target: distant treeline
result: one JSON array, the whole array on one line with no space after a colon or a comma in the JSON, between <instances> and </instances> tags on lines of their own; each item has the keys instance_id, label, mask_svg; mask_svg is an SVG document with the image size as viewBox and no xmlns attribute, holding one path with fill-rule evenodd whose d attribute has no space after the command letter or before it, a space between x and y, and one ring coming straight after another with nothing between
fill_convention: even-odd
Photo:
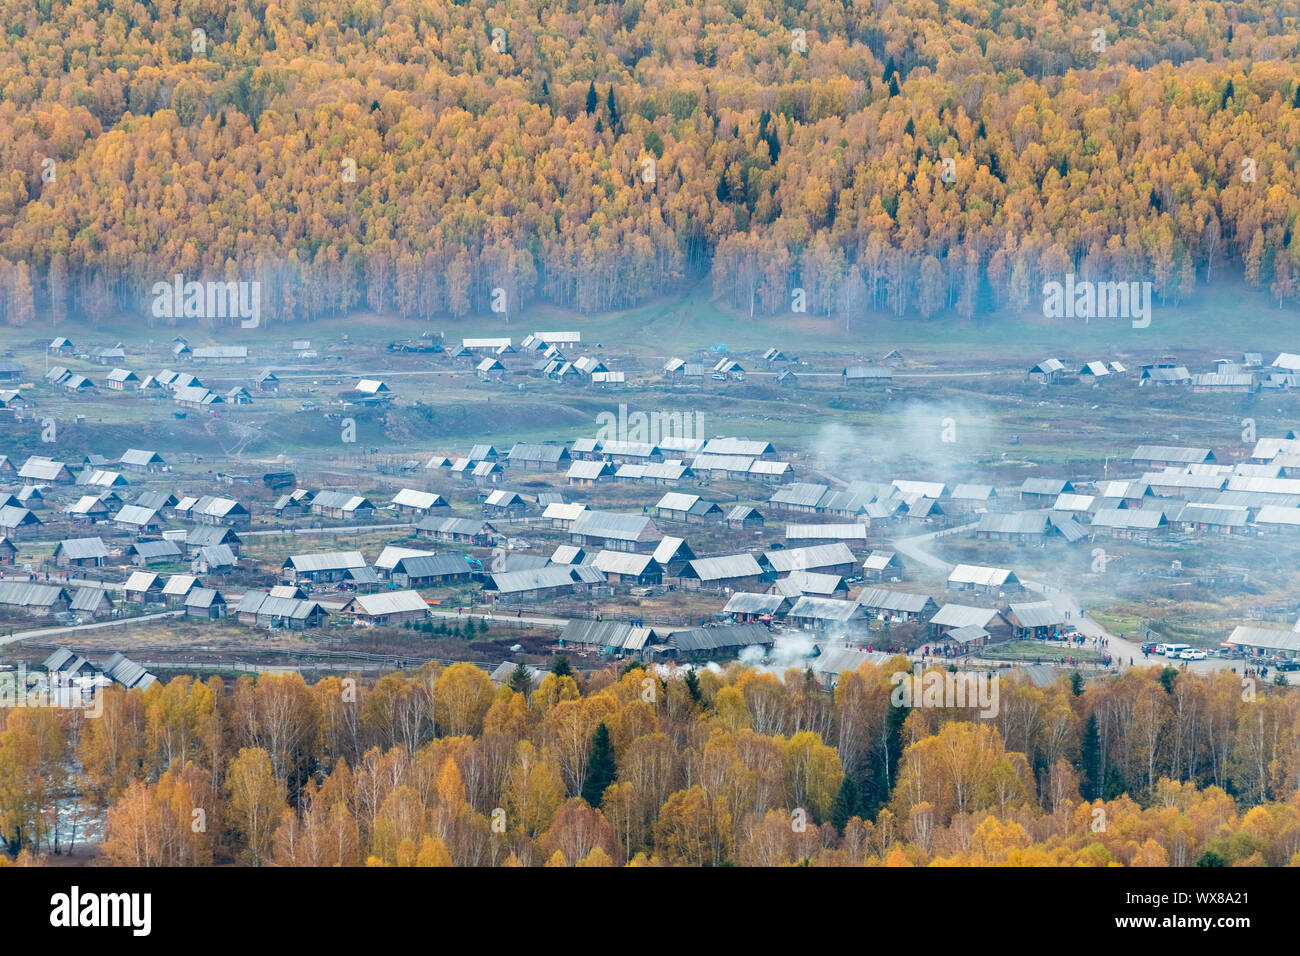
<instances>
[{"instance_id":1,"label":"distant treeline","mask_svg":"<svg viewBox=\"0 0 1300 956\"><path fill-rule=\"evenodd\" d=\"M152 284L173 279L259 281L266 321L304 320L362 309L417 318L486 312L497 287L509 318L535 299L591 313L630 306L710 272L717 297L747 315L789 311L797 288L808 313L851 322L874 311L929 316L1037 306L1043 282L1073 271L1085 280L1151 281L1159 302L1173 301L1222 273L1242 278L1289 306L1300 296L1300 30L1296 0L1170 3L980 0L954 5L908 0L808 4L651 0L441 4L339 0L142 5L40 0L6 19L0 75L0 325L130 315L149 322Z\"/></svg>"}]
</instances>

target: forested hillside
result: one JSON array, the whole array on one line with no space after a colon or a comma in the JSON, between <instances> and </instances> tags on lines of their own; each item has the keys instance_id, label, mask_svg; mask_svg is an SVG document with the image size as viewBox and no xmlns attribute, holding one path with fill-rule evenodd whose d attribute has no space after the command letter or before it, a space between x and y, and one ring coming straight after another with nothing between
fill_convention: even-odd
<instances>
[{"instance_id":1,"label":"forested hillside","mask_svg":"<svg viewBox=\"0 0 1300 956\"><path fill-rule=\"evenodd\" d=\"M539 300L592 313L630 306L710 271L716 296L745 315L788 309L793 287L806 289L809 312L854 320L876 311L928 317L949 309L959 317L1030 304L1043 277L1072 269L1090 278L1151 281L1166 302L1224 274L1244 279L1294 307L1300 287L1300 64L1300 3L1290 0L1057 3L1034 0L810 0L688 0L436 2L190 0L158 3L14 0L3 5L0 87L0 324L128 315L148 323L151 284L171 278L259 280L268 322L300 320L358 309L420 317L486 312L491 288L506 288L512 310Z\"/></svg>"},{"instance_id":2,"label":"forested hillside","mask_svg":"<svg viewBox=\"0 0 1300 956\"><path fill-rule=\"evenodd\" d=\"M971 708L897 706L895 672L910 669L901 657L842 674L832 695L796 668L782 677L738 666L667 681L635 664L578 678L560 663L534 687L523 666L500 688L474 664L426 665L413 675L387 675L373 684L332 677L309 686L296 674L198 682L182 677L141 690L107 689L101 716L31 706L11 709L0 735L0 832L20 862L38 862L55 848L54 820L61 821L61 850L68 850L70 821L105 821L102 858L116 865L200 865L228 861L252 865L783 865L1280 865L1300 863L1300 697L1221 671L1202 676L1154 666L1084 685L1077 674L1044 688L1003 678L995 719L980 720Z\"/></svg>"}]
</instances>

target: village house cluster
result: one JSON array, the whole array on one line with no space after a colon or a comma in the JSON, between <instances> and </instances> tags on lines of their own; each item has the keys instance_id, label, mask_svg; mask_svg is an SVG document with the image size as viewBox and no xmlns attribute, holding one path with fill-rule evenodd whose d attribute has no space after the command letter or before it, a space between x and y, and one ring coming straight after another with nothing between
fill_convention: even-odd
<instances>
[{"instance_id":1,"label":"village house cluster","mask_svg":"<svg viewBox=\"0 0 1300 956\"><path fill-rule=\"evenodd\" d=\"M442 612L443 601L557 621L556 652L663 660L702 660L772 650L782 634L812 635L819 674L897 643L962 654L1005 641L1068 635L1073 627L1051 602L1027 591L1014 568L961 562L938 588L933 572L919 576L892 542L926 532L960 533L963 541L1072 550L1103 538L1141 542L1208 535L1292 533L1300 529L1300 441L1292 434L1258 440L1249 454L1222 461L1211 448L1141 444L1127 460L1108 463L1106 477L1036 476L1014 483L971 479L957 484L922 474L874 474L870 459L845 475L753 436L706 435L699 413L631 413L624 405L602 417L596 436L410 452L401 485L314 486L286 470L256 476L203 472L141 447L70 461L36 455L0 463L0 627L120 618L169 611L196 620L226 620L253 628L305 631L420 625ZM449 353L491 380L517 354L534 359L533 374L608 386L626 382L600 360L578 355L579 332L536 332L524 338L467 338ZM252 402L257 392L278 394L281 382L269 369L236 390L209 391L191 371L136 375L120 345L88 354L109 369L102 388L163 393L190 407ZM382 544L355 551L311 546L311 538L248 551L258 537L300 527L369 530ZM748 370L720 344L711 365L672 359L662 369L668 385L744 380ZM1075 367L1053 358L1033 366L1029 379L1053 386L1073 377L1098 383L1131 375L1122 363L1098 358ZM1211 374L1267 382L1300 370L1300 357L1282 354L1264 374L1260 355L1248 353ZM169 346L175 364L238 365L248 361L246 347L190 346L180 335ZM1294 632L1240 627L1228 643L1260 653L1296 656ZM894 350L876 362L843 367L840 385L889 384L904 358ZM1165 362L1139 366L1139 384L1220 387ZM339 400L378 407L393 401L394 390L380 378L359 377ZM798 358L771 347L755 365L797 388ZM647 616L636 609L672 590L690 611ZM49 388L84 390L76 374L56 365L45 378ZM389 347L395 351L442 352L441 335ZM48 345L51 358L83 354L61 337ZM316 357L303 339L287 352L303 362Z\"/></svg>"}]
</instances>

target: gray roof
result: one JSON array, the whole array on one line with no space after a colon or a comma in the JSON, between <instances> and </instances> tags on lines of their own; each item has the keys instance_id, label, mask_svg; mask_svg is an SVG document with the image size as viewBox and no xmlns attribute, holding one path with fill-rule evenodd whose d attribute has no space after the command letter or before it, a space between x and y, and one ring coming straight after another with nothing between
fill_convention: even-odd
<instances>
[{"instance_id":1,"label":"gray roof","mask_svg":"<svg viewBox=\"0 0 1300 956\"><path fill-rule=\"evenodd\" d=\"M1073 543L1087 536L1087 531L1072 518L1067 516L1053 515L1050 519L1050 523L1061 535L1067 543Z\"/></svg>"},{"instance_id":2,"label":"gray roof","mask_svg":"<svg viewBox=\"0 0 1300 956\"><path fill-rule=\"evenodd\" d=\"M515 571L526 570L548 566L551 562L546 555L526 554L512 552L505 554L504 565L500 570L505 571Z\"/></svg>"},{"instance_id":3,"label":"gray roof","mask_svg":"<svg viewBox=\"0 0 1300 956\"><path fill-rule=\"evenodd\" d=\"M815 507L829 489L826 485L795 482L780 488L772 495L769 501L774 504L786 504L807 507Z\"/></svg>"},{"instance_id":4,"label":"gray roof","mask_svg":"<svg viewBox=\"0 0 1300 956\"><path fill-rule=\"evenodd\" d=\"M1011 604L1010 611L1015 615L1021 626L1028 628L1054 626L1064 623L1064 615L1051 601L1042 601L1029 603Z\"/></svg>"},{"instance_id":5,"label":"gray roof","mask_svg":"<svg viewBox=\"0 0 1300 956\"><path fill-rule=\"evenodd\" d=\"M494 573L490 575L494 589L502 593L517 593L571 586L586 578L580 578L576 575L583 566L561 565L552 565L542 568ZM587 570L594 571L599 579L603 580L603 576L597 569L587 568Z\"/></svg>"},{"instance_id":6,"label":"gray roof","mask_svg":"<svg viewBox=\"0 0 1300 956\"><path fill-rule=\"evenodd\" d=\"M96 587L82 587L74 590L70 609L74 611L96 611L112 607L112 600L104 589Z\"/></svg>"},{"instance_id":7,"label":"gray roof","mask_svg":"<svg viewBox=\"0 0 1300 956\"><path fill-rule=\"evenodd\" d=\"M923 496L909 499L906 505L907 515L922 517L932 514L944 514L939 505L937 499Z\"/></svg>"},{"instance_id":8,"label":"gray roof","mask_svg":"<svg viewBox=\"0 0 1300 956\"><path fill-rule=\"evenodd\" d=\"M57 586L7 581L0 581L0 605L31 607L50 607L61 599L68 599L69 597L63 588Z\"/></svg>"},{"instance_id":9,"label":"gray roof","mask_svg":"<svg viewBox=\"0 0 1300 956\"><path fill-rule=\"evenodd\" d=\"M1072 486L1066 479L1037 478L1027 478L1023 483L1019 490L1022 494L1026 493L1055 496L1071 490Z\"/></svg>"},{"instance_id":10,"label":"gray roof","mask_svg":"<svg viewBox=\"0 0 1300 956\"><path fill-rule=\"evenodd\" d=\"M582 548L574 545L559 545L550 557L551 564L573 564L578 562L585 554Z\"/></svg>"},{"instance_id":11,"label":"gray roof","mask_svg":"<svg viewBox=\"0 0 1300 956\"><path fill-rule=\"evenodd\" d=\"M393 569L414 578L437 577L464 574L471 570L464 554L456 553L412 556L401 557L396 563Z\"/></svg>"},{"instance_id":12,"label":"gray roof","mask_svg":"<svg viewBox=\"0 0 1300 956\"><path fill-rule=\"evenodd\" d=\"M169 506L169 501L174 504L175 502L170 500L171 496L167 493L153 492L142 492L136 499L134 504L138 506L157 510Z\"/></svg>"},{"instance_id":13,"label":"gray roof","mask_svg":"<svg viewBox=\"0 0 1300 956\"><path fill-rule=\"evenodd\" d=\"M436 493L419 491L414 489L402 489L394 497L391 503L395 505L423 509L447 506L446 500Z\"/></svg>"},{"instance_id":14,"label":"gray roof","mask_svg":"<svg viewBox=\"0 0 1300 956\"><path fill-rule=\"evenodd\" d=\"M978 533L1022 534L1035 535L1045 533L1048 521L1047 512L1024 511L1011 514L1001 514L987 513L982 515L976 530Z\"/></svg>"},{"instance_id":15,"label":"gray roof","mask_svg":"<svg viewBox=\"0 0 1300 956\"><path fill-rule=\"evenodd\" d=\"M764 614L777 614L789 599L782 595L763 594L737 591L732 594L723 610L724 613Z\"/></svg>"},{"instance_id":16,"label":"gray roof","mask_svg":"<svg viewBox=\"0 0 1300 956\"><path fill-rule=\"evenodd\" d=\"M586 619L570 619L561 631L560 638L567 645L585 645L627 650L641 650L655 633L653 628L639 627L623 621L598 621Z\"/></svg>"},{"instance_id":17,"label":"gray roof","mask_svg":"<svg viewBox=\"0 0 1300 956\"><path fill-rule=\"evenodd\" d=\"M134 571L128 578L124 585L124 592L145 592L161 585L158 573L146 571Z\"/></svg>"},{"instance_id":18,"label":"gray roof","mask_svg":"<svg viewBox=\"0 0 1300 956\"><path fill-rule=\"evenodd\" d=\"M221 399L204 386L192 385L176 389L175 400L179 402L204 403L210 404L223 403Z\"/></svg>"},{"instance_id":19,"label":"gray roof","mask_svg":"<svg viewBox=\"0 0 1300 956\"><path fill-rule=\"evenodd\" d=\"M509 661L504 661L493 670L490 675L491 680L498 685L508 683L519 664ZM522 665L527 672L531 684L536 688L550 672L531 665Z\"/></svg>"},{"instance_id":20,"label":"gray roof","mask_svg":"<svg viewBox=\"0 0 1300 956\"><path fill-rule=\"evenodd\" d=\"M236 500L218 496L203 496L195 503L192 514L197 515L203 515L220 518L233 514L247 514L247 510Z\"/></svg>"},{"instance_id":21,"label":"gray roof","mask_svg":"<svg viewBox=\"0 0 1300 956\"><path fill-rule=\"evenodd\" d=\"M930 624L957 628L974 625L984 628L998 613L997 609L984 608L955 604L944 604L940 609L931 619Z\"/></svg>"},{"instance_id":22,"label":"gray roof","mask_svg":"<svg viewBox=\"0 0 1300 956\"><path fill-rule=\"evenodd\" d=\"M556 464L568 458L569 454L565 446L557 444L533 443L519 442L508 453L508 460L512 462L538 462Z\"/></svg>"},{"instance_id":23,"label":"gray roof","mask_svg":"<svg viewBox=\"0 0 1300 956\"><path fill-rule=\"evenodd\" d=\"M869 588L863 590L858 596L857 600L860 605L868 609L921 614L934 600L928 595L897 591L880 588Z\"/></svg>"},{"instance_id":24,"label":"gray roof","mask_svg":"<svg viewBox=\"0 0 1300 956\"><path fill-rule=\"evenodd\" d=\"M596 554L590 564L606 574L633 575L639 576L657 571L658 567L652 555L640 554L630 552L602 550Z\"/></svg>"},{"instance_id":25,"label":"gray roof","mask_svg":"<svg viewBox=\"0 0 1300 956\"><path fill-rule=\"evenodd\" d=\"M819 568L847 564L855 564L856 560L848 546L842 542L836 542L831 544L819 545L802 548L781 549L764 552L764 559L779 575L794 570L815 570Z\"/></svg>"},{"instance_id":26,"label":"gray roof","mask_svg":"<svg viewBox=\"0 0 1300 956\"><path fill-rule=\"evenodd\" d=\"M332 552L307 554L290 556L285 561L282 567L292 567L295 571L309 573L325 571L339 571L351 568L366 566L366 561L360 552Z\"/></svg>"},{"instance_id":27,"label":"gray roof","mask_svg":"<svg viewBox=\"0 0 1300 956\"><path fill-rule=\"evenodd\" d=\"M1010 570L978 565L958 564L948 577L948 583L967 584L973 584L983 586L999 586L1018 583L1018 577Z\"/></svg>"},{"instance_id":28,"label":"gray roof","mask_svg":"<svg viewBox=\"0 0 1300 956\"><path fill-rule=\"evenodd\" d=\"M1179 514L1177 520L1181 522L1231 527L1244 527L1248 522L1248 512L1246 508L1227 505L1188 503Z\"/></svg>"},{"instance_id":29,"label":"gray roof","mask_svg":"<svg viewBox=\"0 0 1300 956\"><path fill-rule=\"evenodd\" d=\"M317 608L324 608L318 602L308 599L281 597L257 591L248 591L242 597L235 613L242 614L250 613L262 616L300 620L307 620Z\"/></svg>"},{"instance_id":30,"label":"gray roof","mask_svg":"<svg viewBox=\"0 0 1300 956\"><path fill-rule=\"evenodd\" d=\"M1142 378L1160 382L1166 382L1189 381L1191 377L1187 369L1181 365L1176 367L1153 367L1142 372Z\"/></svg>"},{"instance_id":31,"label":"gray roof","mask_svg":"<svg viewBox=\"0 0 1300 956\"><path fill-rule=\"evenodd\" d=\"M58 647L43 661L42 666L50 673L62 672L69 673L75 673L89 663L85 658L64 647Z\"/></svg>"},{"instance_id":32,"label":"gray roof","mask_svg":"<svg viewBox=\"0 0 1300 956\"><path fill-rule=\"evenodd\" d=\"M826 620L844 622L863 615L863 608L856 602L809 596L799 598L789 612L787 617L797 619Z\"/></svg>"},{"instance_id":33,"label":"gray roof","mask_svg":"<svg viewBox=\"0 0 1300 956\"><path fill-rule=\"evenodd\" d=\"M611 467L608 462L579 460L571 463L567 472L567 477L583 480L596 480L608 474ZM641 466L624 466L628 467L643 467Z\"/></svg>"},{"instance_id":34,"label":"gray roof","mask_svg":"<svg viewBox=\"0 0 1300 956\"><path fill-rule=\"evenodd\" d=\"M1225 643L1233 645L1257 647L1294 652L1300 651L1300 633L1286 630L1248 626L1237 626Z\"/></svg>"},{"instance_id":35,"label":"gray roof","mask_svg":"<svg viewBox=\"0 0 1300 956\"><path fill-rule=\"evenodd\" d=\"M1164 514L1160 511L1143 509L1100 509L1093 515L1091 523L1093 527L1099 527L1135 530L1153 530L1168 523Z\"/></svg>"},{"instance_id":36,"label":"gray roof","mask_svg":"<svg viewBox=\"0 0 1300 956\"><path fill-rule=\"evenodd\" d=\"M207 564L210 568L231 567L237 563L237 559L229 545L220 545L208 546L201 548L198 557Z\"/></svg>"},{"instance_id":37,"label":"gray roof","mask_svg":"<svg viewBox=\"0 0 1300 956\"><path fill-rule=\"evenodd\" d=\"M115 652L104 664L103 673L129 689L137 687L144 689L156 682L156 677L150 673L141 665L128 659L119 652Z\"/></svg>"},{"instance_id":38,"label":"gray roof","mask_svg":"<svg viewBox=\"0 0 1300 956\"><path fill-rule=\"evenodd\" d=\"M682 558L686 560L694 559L694 554L683 538L672 536L665 536L654 549L653 556L659 564L666 565L676 558Z\"/></svg>"},{"instance_id":39,"label":"gray roof","mask_svg":"<svg viewBox=\"0 0 1300 956\"><path fill-rule=\"evenodd\" d=\"M595 537L632 541L641 540L654 533L654 523L649 516L588 510L576 517L571 528L572 533Z\"/></svg>"},{"instance_id":40,"label":"gray roof","mask_svg":"<svg viewBox=\"0 0 1300 956\"><path fill-rule=\"evenodd\" d=\"M26 460L18 473L18 477L52 481L57 479L60 473L66 466L63 462L53 461L49 459L34 456Z\"/></svg>"},{"instance_id":41,"label":"gray roof","mask_svg":"<svg viewBox=\"0 0 1300 956\"><path fill-rule=\"evenodd\" d=\"M223 526L201 525L187 532L186 539L186 545L194 545L201 548L211 546L226 544L230 542L239 543L241 538L230 528Z\"/></svg>"},{"instance_id":42,"label":"gray roof","mask_svg":"<svg viewBox=\"0 0 1300 956\"><path fill-rule=\"evenodd\" d=\"M748 552L738 554L695 559L689 562L692 570L701 581L720 580L735 578L758 576L762 575L762 570L754 556Z\"/></svg>"},{"instance_id":43,"label":"gray roof","mask_svg":"<svg viewBox=\"0 0 1300 956\"><path fill-rule=\"evenodd\" d=\"M60 542L56 549L72 560L82 560L98 558L107 558L109 554L107 547L100 537L91 538L66 539Z\"/></svg>"},{"instance_id":44,"label":"gray roof","mask_svg":"<svg viewBox=\"0 0 1300 956\"><path fill-rule=\"evenodd\" d=\"M1131 457L1131 461L1167 461L1191 464L1212 461L1214 457L1210 448L1196 448L1177 446L1153 445L1139 445Z\"/></svg>"},{"instance_id":45,"label":"gray roof","mask_svg":"<svg viewBox=\"0 0 1300 956\"><path fill-rule=\"evenodd\" d=\"M725 651L752 646L770 646L774 644L774 638L770 630L763 624L736 624L686 629L669 633L666 637L666 643L681 652L690 653Z\"/></svg>"},{"instance_id":46,"label":"gray roof","mask_svg":"<svg viewBox=\"0 0 1300 956\"><path fill-rule=\"evenodd\" d=\"M416 529L442 533L457 534L475 536L491 530L490 525L480 519L459 518L451 517L428 517L415 524Z\"/></svg>"},{"instance_id":47,"label":"gray roof","mask_svg":"<svg viewBox=\"0 0 1300 956\"><path fill-rule=\"evenodd\" d=\"M841 590L847 590L844 578L838 575L797 570L791 572L787 577L776 582L774 586L778 594L794 597L803 595L822 596L830 596Z\"/></svg>"},{"instance_id":48,"label":"gray roof","mask_svg":"<svg viewBox=\"0 0 1300 956\"><path fill-rule=\"evenodd\" d=\"M1205 489L1220 490L1230 481L1225 474L1197 474L1180 471L1167 471L1165 472L1146 472L1142 477L1142 481L1153 488ZM1263 479L1246 479L1245 480L1258 481Z\"/></svg>"},{"instance_id":49,"label":"gray roof","mask_svg":"<svg viewBox=\"0 0 1300 956\"><path fill-rule=\"evenodd\" d=\"M775 453L771 443L766 441L735 438L714 438L706 441L702 450L703 454L733 456L742 456L759 457L765 454Z\"/></svg>"},{"instance_id":50,"label":"gray roof","mask_svg":"<svg viewBox=\"0 0 1300 956\"><path fill-rule=\"evenodd\" d=\"M199 584L194 575L182 574L172 574L168 579L164 586L162 593L167 596L183 596Z\"/></svg>"},{"instance_id":51,"label":"gray roof","mask_svg":"<svg viewBox=\"0 0 1300 956\"><path fill-rule=\"evenodd\" d=\"M135 505L124 505L114 517L114 521L144 526L159 521L156 509Z\"/></svg>"},{"instance_id":52,"label":"gray roof","mask_svg":"<svg viewBox=\"0 0 1300 956\"><path fill-rule=\"evenodd\" d=\"M507 508L518 505L526 506L527 502L522 496L515 492L502 489L492 490L483 503L487 507Z\"/></svg>"},{"instance_id":53,"label":"gray roof","mask_svg":"<svg viewBox=\"0 0 1300 956\"><path fill-rule=\"evenodd\" d=\"M322 491L316 495L312 502L312 508L326 508L353 511L360 509L373 509L374 505L365 497L348 492Z\"/></svg>"},{"instance_id":54,"label":"gray roof","mask_svg":"<svg viewBox=\"0 0 1300 956\"><path fill-rule=\"evenodd\" d=\"M810 661L809 665L815 673L836 678L845 672L856 671L863 663L870 663L879 666L884 664L891 655L878 651L869 652L857 647L832 646L820 648L820 653Z\"/></svg>"},{"instance_id":55,"label":"gray roof","mask_svg":"<svg viewBox=\"0 0 1300 956\"><path fill-rule=\"evenodd\" d=\"M154 451L148 451L140 449L126 449L122 454L122 464L138 464L143 467L149 464L162 464L162 458Z\"/></svg>"},{"instance_id":56,"label":"gray roof","mask_svg":"<svg viewBox=\"0 0 1300 956\"><path fill-rule=\"evenodd\" d=\"M963 626L951 629L946 635L947 639L963 644L986 639L989 637L989 633L981 626L973 624Z\"/></svg>"},{"instance_id":57,"label":"gray roof","mask_svg":"<svg viewBox=\"0 0 1300 956\"><path fill-rule=\"evenodd\" d=\"M1254 375L1247 373L1214 372L1216 373L1192 373L1192 386L1209 387L1253 387L1255 383Z\"/></svg>"},{"instance_id":58,"label":"gray roof","mask_svg":"<svg viewBox=\"0 0 1300 956\"><path fill-rule=\"evenodd\" d=\"M663 495L656 505L656 508L682 512L690 511L696 503L700 500L700 496L679 492L668 492Z\"/></svg>"},{"instance_id":59,"label":"gray roof","mask_svg":"<svg viewBox=\"0 0 1300 956\"><path fill-rule=\"evenodd\" d=\"M1256 524L1275 524L1293 526L1300 526L1300 508L1294 507L1285 507L1273 505L1268 505L1260 508L1255 518Z\"/></svg>"},{"instance_id":60,"label":"gray roof","mask_svg":"<svg viewBox=\"0 0 1300 956\"><path fill-rule=\"evenodd\" d=\"M603 573L589 564L582 564L580 565L571 566L571 570L575 579L580 583L589 584L598 584L603 583L605 579Z\"/></svg>"},{"instance_id":61,"label":"gray roof","mask_svg":"<svg viewBox=\"0 0 1300 956\"><path fill-rule=\"evenodd\" d=\"M29 509L11 505L0 507L0 527L9 528L17 528L24 524L41 524L40 520Z\"/></svg>"},{"instance_id":62,"label":"gray roof","mask_svg":"<svg viewBox=\"0 0 1300 956\"><path fill-rule=\"evenodd\" d=\"M186 607L206 608L225 603L224 598L218 590L208 588L194 587L188 594L184 603Z\"/></svg>"},{"instance_id":63,"label":"gray roof","mask_svg":"<svg viewBox=\"0 0 1300 956\"><path fill-rule=\"evenodd\" d=\"M136 555L146 558L179 557L182 552L174 541L164 539L156 541L143 541L134 543L131 547Z\"/></svg>"}]
</instances>

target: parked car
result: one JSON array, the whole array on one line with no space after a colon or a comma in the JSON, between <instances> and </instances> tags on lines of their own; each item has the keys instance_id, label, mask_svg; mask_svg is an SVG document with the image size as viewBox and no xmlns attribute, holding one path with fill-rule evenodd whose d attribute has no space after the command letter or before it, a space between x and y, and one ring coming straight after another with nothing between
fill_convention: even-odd
<instances>
[{"instance_id":1,"label":"parked car","mask_svg":"<svg viewBox=\"0 0 1300 956\"><path fill-rule=\"evenodd\" d=\"M1178 658L1184 660L1203 660L1207 658L1206 651L1195 649L1188 649L1182 651L1178 654Z\"/></svg>"},{"instance_id":2,"label":"parked car","mask_svg":"<svg viewBox=\"0 0 1300 956\"><path fill-rule=\"evenodd\" d=\"M1275 662L1274 667L1280 671L1295 671L1300 670L1300 661L1288 659Z\"/></svg>"}]
</instances>

